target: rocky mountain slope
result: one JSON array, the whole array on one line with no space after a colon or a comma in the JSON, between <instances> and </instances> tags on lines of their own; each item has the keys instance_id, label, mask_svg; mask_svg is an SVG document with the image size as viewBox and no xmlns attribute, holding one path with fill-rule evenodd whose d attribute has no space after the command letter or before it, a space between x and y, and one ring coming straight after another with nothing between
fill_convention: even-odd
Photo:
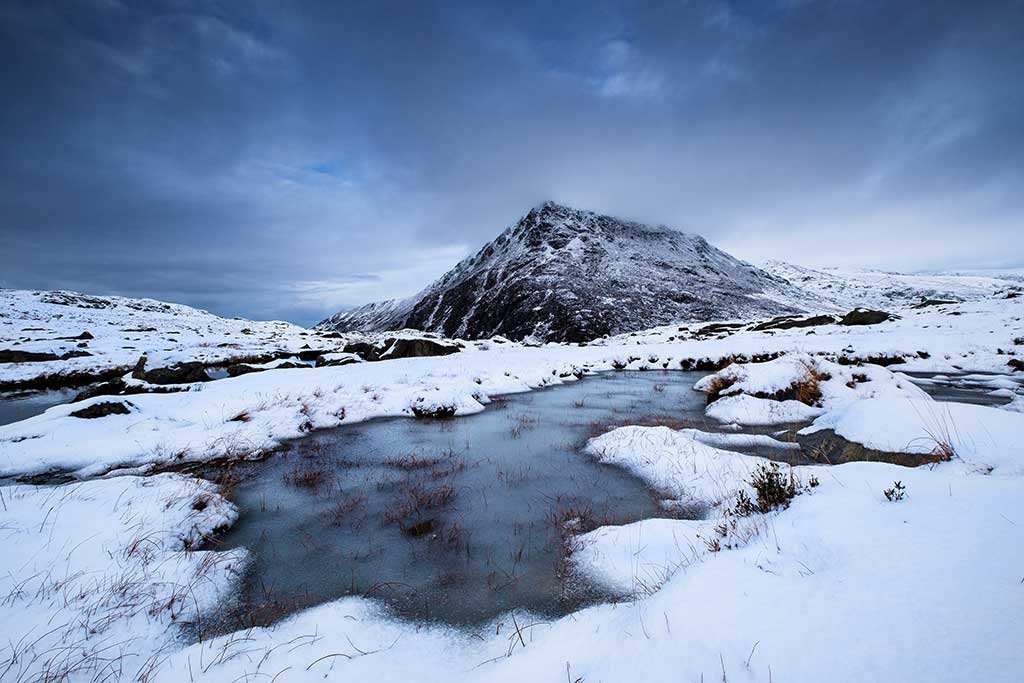
<instances>
[{"instance_id":1,"label":"rocky mountain slope","mask_svg":"<svg viewBox=\"0 0 1024 683\"><path fill-rule=\"evenodd\" d=\"M361 331L412 328L470 339L500 335L515 339L530 337L550 341L575 342L674 322L757 317L831 307L828 303L793 287L790 283L739 260L707 243L703 238L666 228L644 225L548 202L535 208L473 256L466 259L414 298L371 304L334 315L316 326L320 330Z\"/></svg>"}]
</instances>

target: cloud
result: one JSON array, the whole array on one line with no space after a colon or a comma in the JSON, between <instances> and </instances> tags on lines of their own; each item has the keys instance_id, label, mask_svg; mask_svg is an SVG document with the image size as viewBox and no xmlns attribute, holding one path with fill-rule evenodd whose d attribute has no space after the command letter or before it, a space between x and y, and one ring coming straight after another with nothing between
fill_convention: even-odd
<instances>
[{"instance_id":1,"label":"cloud","mask_svg":"<svg viewBox=\"0 0 1024 683\"><path fill-rule=\"evenodd\" d=\"M138 6L114 2L6 3L0 11L0 81L10 97L0 116L0 285L63 288L151 296L201 305L221 313L311 321L365 300L411 295L544 198L699 232L742 258L911 269L1024 264L1022 172L1024 93L1016 73L1024 59L1024 8L1017 2L899 4L790 2L740 3L433 3L304 3L300 10L277 3L166 1Z\"/></svg>"}]
</instances>

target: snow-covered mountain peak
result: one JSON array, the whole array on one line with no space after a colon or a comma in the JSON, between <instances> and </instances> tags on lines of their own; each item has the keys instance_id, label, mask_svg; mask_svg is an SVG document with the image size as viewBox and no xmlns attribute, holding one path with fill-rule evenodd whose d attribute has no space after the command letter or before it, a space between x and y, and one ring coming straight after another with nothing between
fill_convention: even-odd
<instances>
[{"instance_id":1,"label":"snow-covered mountain peak","mask_svg":"<svg viewBox=\"0 0 1024 683\"><path fill-rule=\"evenodd\" d=\"M606 334L616 334L684 320L705 320L800 311L807 296L780 280L709 245L703 238L660 226L651 226L549 202L533 207L521 219L411 300L378 303L339 313L319 324L323 329L376 331L409 327L468 339L499 335L519 339L529 336L556 341L584 341Z\"/></svg>"}]
</instances>

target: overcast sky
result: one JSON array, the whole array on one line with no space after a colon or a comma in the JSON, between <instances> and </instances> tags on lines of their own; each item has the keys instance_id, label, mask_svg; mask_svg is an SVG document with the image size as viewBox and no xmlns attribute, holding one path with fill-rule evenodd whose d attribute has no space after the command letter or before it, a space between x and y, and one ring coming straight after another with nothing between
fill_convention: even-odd
<instances>
[{"instance_id":1,"label":"overcast sky","mask_svg":"<svg viewBox=\"0 0 1024 683\"><path fill-rule=\"evenodd\" d=\"M840 265L909 270L1024 265L1024 2L750 0L730 2L359 2L40 0L0 2L0 287L56 288L152 297L195 305L226 315L313 322L347 305L414 293L545 199L698 233L752 263L775 257L811 266Z\"/></svg>"}]
</instances>

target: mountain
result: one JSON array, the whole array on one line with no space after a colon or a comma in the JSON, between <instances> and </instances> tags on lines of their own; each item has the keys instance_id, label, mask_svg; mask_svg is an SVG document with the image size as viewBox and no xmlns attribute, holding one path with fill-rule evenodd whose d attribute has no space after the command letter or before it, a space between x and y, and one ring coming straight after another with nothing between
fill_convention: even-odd
<instances>
[{"instance_id":1,"label":"mountain","mask_svg":"<svg viewBox=\"0 0 1024 683\"><path fill-rule=\"evenodd\" d=\"M851 269L829 268L817 270L779 261L770 261L761 266L766 272L783 279L815 296L832 301L844 308L863 306L888 310L915 304L923 299L968 300L989 296L1019 284L1020 271L977 271L931 274L908 274L868 269Z\"/></svg>"},{"instance_id":2,"label":"mountain","mask_svg":"<svg viewBox=\"0 0 1024 683\"><path fill-rule=\"evenodd\" d=\"M531 210L518 222L414 297L371 304L336 314L318 324L316 329L344 331L378 331L411 328L470 339L500 335L514 339L530 337L548 341L575 342L672 323L805 312L803 302L820 309L817 298L708 244L703 238L660 226L649 226L547 202Z\"/></svg>"}]
</instances>

